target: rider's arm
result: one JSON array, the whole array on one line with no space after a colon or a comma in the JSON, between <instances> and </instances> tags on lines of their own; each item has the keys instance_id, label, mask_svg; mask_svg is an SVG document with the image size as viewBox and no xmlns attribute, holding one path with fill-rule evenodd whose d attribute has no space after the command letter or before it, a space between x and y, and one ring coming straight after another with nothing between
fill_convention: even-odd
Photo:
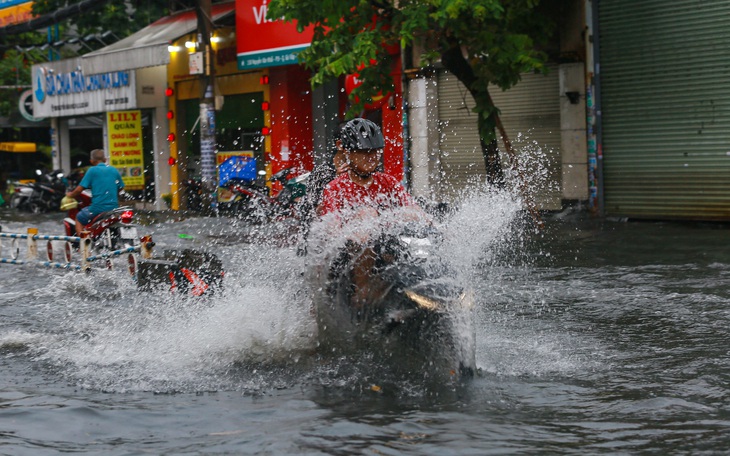
<instances>
[{"instance_id":1,"label":"rider's arm","mask_svg":"<svg viewBox=\"0 0 730 456\"><path fill-rule=\"evenodd\" d=\"M81 193L85 188L80 185L75 188L75 189L71 191L66 193L66 196L73 198L74 198L81 194Z\"/></svg>"}]
</instances>

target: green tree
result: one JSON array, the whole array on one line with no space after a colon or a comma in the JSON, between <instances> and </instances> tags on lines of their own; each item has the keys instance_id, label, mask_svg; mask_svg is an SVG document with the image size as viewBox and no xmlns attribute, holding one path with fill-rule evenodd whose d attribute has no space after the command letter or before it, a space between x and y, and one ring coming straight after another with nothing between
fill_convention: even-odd
<instances>
[{"instance_id":1,"label":"green tree","mask_svg":"<svg viewBox=\"0 0 730 456\"><path fill-rule=\"evenodd\" d=\"M106 0L102 6L91 8L86 12L73 16L62 25L64 30L59 34L61 39L73 36L84 37L94 34L100 35L109 32L108 37L100 41L94 40L87 43L91 48L97 48L116 40L115 37L122 38L175 11L195 7L196 0L128 0L122 1ZM64 7L82 2L82 0L35 0L33 4L33 14L42 15L52 13ZM86 52L88 48L78 49L82 53Z\"/></svg>"},{"instance_id":2,"label":"green tree","mask_svg":"<svg viewBox=\"0 0 730 456\"><path fill-rule=\"evenodd\" d=\"M497 145L497 130L503 133L498 110L490 96L488 85L493 84L505 90L515 85L523 72L545 71L546 53L538 48L549 38L552 27L546 17L538 11L539 0L270 0L268 7L268 19L296 20L300 29L312 25L315 31L311 46L300 53L300 61L313 72L311 83L316 87L329 79L358 72L364 83L352 93L353 113L380 91L386 92L393 89L391 73L394 57L392 49L399 46L406 50L421 49L419 66L424 67L439 62L462 82L474 99L478 126L488 179L491 183L501 185L504 177ZM509 152L513 155L507 136L503 134Z\"/></svg>"}]
</instances>

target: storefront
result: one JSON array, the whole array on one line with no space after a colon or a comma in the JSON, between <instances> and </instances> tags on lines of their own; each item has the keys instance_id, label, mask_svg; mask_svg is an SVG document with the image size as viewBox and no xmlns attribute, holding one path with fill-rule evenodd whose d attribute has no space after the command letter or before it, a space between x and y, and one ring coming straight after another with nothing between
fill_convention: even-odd
<instances>
[{"instance_id":1,"label":"storefront","mask_svg":"<svg viewBox=\"0 0 730 456\"><path fill-rule=\"evenodd\" d=\"M152 84L149 73L131 70L111 71L86 75L81 68L80 57L36 65L32 67L34 115L43 118L51 118L51 140L53 168L68 172L77 164L71 162L72 145L69 125L74 124L76 119L93 117L99 120L98 138L93 147L106 149L111 164L119 169L129 190L143 191L145 184L145 176L153 177L153 157L151 145L144 138L143 123L149 138L152 124L150 118L154 105L140 92L140 88Z\"/></svg>"},{"instance_id":2,"label":"storefront","mask_svg":"<svg viewBox=\"0 0 730 456\"><path fill-rule=\"evenodd\" d=\"M184 181L200 178L200 106L201 56L195 11L190 10L161 19L127 38L83 57L34 66L34 113L52 118L54 160L65 169L71 168L68 123L81 116L96 116L101 126L101 141L116 165L140 187L155 183L156 208L164 209L167 194L173 210L185 208ZM217 26L210 42L213 49L216 153L219 162L234 155L247 155L256 158L258 169L268 176L288 166L299 172L311 170L316 163L330 158L331 139L347 108L344 78L312 91L308 72L297 63L296 52L308 44L312 34L299 33L292 24L263 20L266 2L261 0L239 0L213 5L212 17ZM381 125L385 134L384 170L400 179L404 176L404 158L402 132L402 102L399 63L393 75L396 88L382 103L363 114ZM234 27L233 18L234 6L238 8ZM130 147L139 147L140 153L129 151Z\"/></svg>"},{"instance_id":3,"label":"storefront","mask_svg":"<svg viewBox=\"0 0 730 456\"><path fill-rule=\"evenodd\" d=\"M494 86L490 89L495 105L499 107L503 124L522 161L528 161L533 164L531 168L523 171L522 176L541 189L536 194L536 203L540 209L549 210L559 209L561 205L561 124L559 90L559 73L557 65L552 65L547 74L525 74L517 86L505 92ZM456 199L467 187L486 181L484 160L477 129L477 114L473 113L474 101L464 86L452 75L447 72L440 72L437 79L439 124L441 133L439 140L438 159L442 178L438 182L438 193L444 199ZM500 140L500 147L506 164L507 155ZM541 182L536 182L537 175L531 171L541 171Z\"/></svg>"},{"instance_id":4,"label":"storefront","mask_svg":"<svg viewBox=\"0 0 730 456\"><path fill-rule=\"evenodd\" d=\"M72 138L68 127L82 117L100 125L96 147L104 147L110 158L110 163L118 168L128 182L127 188L150 190L154 182L155 208L166 209L163 195L170 193L174 187L169 162L170 152L168 142L169 130L167 89L168 85L168 65L171 61L170 42L197 30L197 17L195 11L190 10L166 17L115 43L81 57L42 64L33 66L33 103L35 116L51 118L51 142L54 167L68 170L76 164L71 162ZM220 21L233 16L234 2L215 4L212 11L213 22ZM95 131L85 136L96 135Z\"/></svg>"},{"instance_id":5,"label":"storefront","mask_svg":"<svg viewBox=\"0 0 730 456\"><path fill-rule=\"evenodd\" d=\"M310 44L312 35L311 30L297 31L296 24L265 20L267 0L236 0L236 26L238 71L258 73L259 81L265 81L261 88L266 109L263 114L264 150L265 170L270 174L288 166L303 170L311 170L315 163L330 159L331 140L339 123L343 120L348 107L344 77L312 91L309 73L298 63L296 53ZM404 175L403 120L400 63L396 62L393 77L396 88L394 94L387 94L382 103L366 111L364 115L382 126L386 142L383 159L383 170L401 180Z\"/></svg>"}]
</instances>

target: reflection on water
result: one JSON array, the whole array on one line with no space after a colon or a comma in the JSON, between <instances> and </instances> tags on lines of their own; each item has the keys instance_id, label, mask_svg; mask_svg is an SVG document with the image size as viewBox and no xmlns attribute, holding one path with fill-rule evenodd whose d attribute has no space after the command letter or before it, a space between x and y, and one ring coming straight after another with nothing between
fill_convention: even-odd
<instances>
[{"instance_id":1,"label":"reflection on water","mask_svg":"<svg viewBox=\"0 0 730 456\"><path fill-rule=\"evenodd\" d=\"M95 271L90 275L0 265L0 413L8 417L0 441L10 454L29 453L42 447L65 451L130 452L198 452L351 454L356 453L548 453L649 452L718 453L730 447L730 381L727 332L730 321L730 252L725 246L727 226L599 221L580 215L550 216L545 231L536 234L520 217L509 198L483 195L469 199L444 225L446 250L474 288L477 305L477 364L482 372L470 382L439 387L391 378L377 363L318 354L306 280L307 258L298 256L295 247L242 242L267 236L266 228L245 226L226 219L162 219L145 227L160 245L207 247L218 252L227 269L225 290L211 300L174 297L165 291L138 294L121 271ZM7 233L34 224L44 233L62 233L60 216L19 216L0 210L0 224Z\"/></svg>"}]
</instances>

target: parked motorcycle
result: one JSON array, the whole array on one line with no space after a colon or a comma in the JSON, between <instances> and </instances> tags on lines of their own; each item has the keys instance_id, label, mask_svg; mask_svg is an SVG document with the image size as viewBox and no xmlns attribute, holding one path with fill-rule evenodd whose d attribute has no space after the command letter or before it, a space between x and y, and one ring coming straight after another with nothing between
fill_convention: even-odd
<instances>
[{"instance_id":1,"label":"parked motorcycle","mask_svg":"<svg viewBox=\"0 0 730 456\"><path fill-rule=\"evenodd\" d=\"M33 188L30 184L22 183L14 183L14 188L13 193L10 198L9 203L10 208L15 209L22 211L30 211L29 203L33 192Z\"/></svg>"},{"instance_id":2,"label":"parked motorcycle","mask_svg":"<svg viewBox=\"0 0 730 456\"><path fill-rule=\"evenodd\" d=\"M219 211L237 216L253 222L259 222L282 219L289 217L298 217L301 210L302 197L306 194L306 183L309 176L309 172L290 178L293 168L285 168L270 177L267 182L280 182L284 188L274 197L270 196L268 187L259 184L252 180L235 178L229 179L223 187L230 192L230 196L224 200L219 202Z\"/></svg>"},{"instance_id":3,"label":"parked motorcycle","mask_svg":"<svg viewBox=\"0 0 730 456\"><path fill-rule=\"evenodd\" d=\"M62 170L58 169L48 173L44 173L40 170L36 170L38 178L35 182L16 186L15 191L10 202L11 207L34 213L39 213L53 211L57 209L62 198L64 197L68 182Z\"/></svg>"}]
</instances>

